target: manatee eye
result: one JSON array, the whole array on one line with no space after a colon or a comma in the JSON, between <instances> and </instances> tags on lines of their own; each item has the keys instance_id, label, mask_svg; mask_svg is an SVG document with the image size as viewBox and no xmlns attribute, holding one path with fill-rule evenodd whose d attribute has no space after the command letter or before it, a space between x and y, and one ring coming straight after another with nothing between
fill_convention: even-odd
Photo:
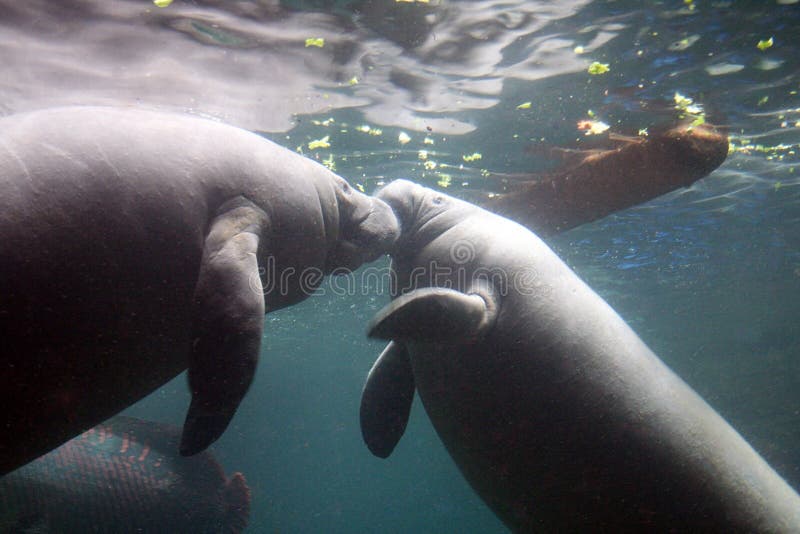
<instances>
[{"instance_id":1,"label":"manatee eye","mask_svg":"<svg viewBox=\"0 0 800 534\"><path fill-rule=\"evenodd\" d=\"M442 196L436 196L432 199L432 203L436 205L438 205L442 204L444 200Z\"/></svg>"},{"instance_id":2,"label":"manatee eye","mask_svg":"<svg viewBox=\"0 0 800 534\"><path fill-rule=\"evenodd\" d=\"M351 192L351 188L349 184L345 181L344 180L340 181L340 186L341 190L345 193L349 193Z\"/></svg>"}]
</instances>

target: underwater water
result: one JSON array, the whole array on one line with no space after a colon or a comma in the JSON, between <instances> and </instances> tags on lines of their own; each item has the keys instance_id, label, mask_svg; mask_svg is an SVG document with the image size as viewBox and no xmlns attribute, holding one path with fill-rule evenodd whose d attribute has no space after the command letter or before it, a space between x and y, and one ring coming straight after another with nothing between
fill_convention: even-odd
<instances>
[{"instance_id":1,"label":"underwater water","mask_svg":"<svg viewBox=\"0 0 800 534\"><path fill-rule=\"evenodd\" d=\"M547 152L552 148L589 149L609 146L608 133L632 136L682 120L705 121L726 127L732 145L724 165L694 185L548 239L558 254L607 300L661 358L720 412L795 489L800 489L800 93L800 3L793 1L524 1L336 2L180 1L161 8L147 1L0 2L0 114L69 103L143 105L188 111L248 128L325 164L367 192L395 178L408 178L458 196L471 190L494 191L500 174L539 172L559 165ZM389 301L388 288L363 284L359 272L299 304L268 315L257 376L229 429L212 448L227 472L242 471L253 494L248 532L506 532L502 524L469 487L446 452L416 398L406 434L389 459L373 458L362 441L358 421L359 396L367 373L384 344L365 338L366 321ZM147 419L181 425L190 399L183 374L125 413ZM576 126L581 120L609 126L608 131L588 136Z\"/></svg>"}]
</instances>

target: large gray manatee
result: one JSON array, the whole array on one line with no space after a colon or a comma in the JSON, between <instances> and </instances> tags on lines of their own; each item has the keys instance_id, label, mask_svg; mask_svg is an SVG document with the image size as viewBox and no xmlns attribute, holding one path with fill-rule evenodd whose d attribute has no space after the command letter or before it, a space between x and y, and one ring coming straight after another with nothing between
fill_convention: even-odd
<instances>
[{"instance_id":1,"label":"large gray manatee","mask_svg":"<svg viewBox=\"0 0 800 534\"><path fill-rule=\"evenodd\" d=\"M369 336L392 340L370 371L362 396L361 423L364 440L375 455L387 458L403 434L416 388L435 429L468 482L508 527L518 532L632 532L800 532L800 498L743 438L647 347L625 322L536 236L519 225L467 203L403 180L388 185L376 195L390 205L400 220L401 235L392 251L395 299L370 322Z\"/></svg>"},{"instance_id":2,"label":"large gray manatee","mask_svg":"<svg viewBox=\"0 0 800 534\"><path fill-rule=\"evenodd\" d=\"M188 367L192 400L184 426L181 453L198 453L222 434L252 380L262 336L264 314L305 299L333 269L352 269L385 253L397 232L396 220L386 204L352 189L345 180L321 166L248 131L201 118L128 108L72 107L20 114L0 119L0 404L5 415L0 440L0 473L4 473L48 451L137 401Z\"/></svg>"}]
</instances>

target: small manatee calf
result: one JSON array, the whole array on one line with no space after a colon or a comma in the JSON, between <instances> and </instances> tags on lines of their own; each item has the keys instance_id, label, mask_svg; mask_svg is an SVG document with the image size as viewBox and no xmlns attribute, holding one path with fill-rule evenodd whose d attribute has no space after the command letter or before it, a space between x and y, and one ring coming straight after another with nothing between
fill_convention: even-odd
<instances>
[{"instance_id":1,"label":"small manatee calf","mask_svg":"<svg viewBox=\"0 0 800 534\"><path fill-rule=\"evenodd\" d=\"M178 456L180 428L124 416L117 416L74 438L56 449L0 479L0 532L50 532L57 533L130 532L240 533L245 529L249 518L250 492L243 475L239 472L227 477L209 450L191 457Z\"/></svg>"},{"instance_id":2,"label":"small manatee calf","mask_svg":"<svg viewBox=\"0 0 800 534\"><path fill-rule=\"evenodd\" d=\"M0 404L5 412L0 445L0 475L26 463L141 399L188 367L192 397L181 444L182 454L197 454L222 434L252 381L261 342L265 314L305 299L322 281L323 276L339 269L352 269L385 253L397 235L396 218L384 203L352 189L345 180L316 163L248 131L203 118L132 108L70 107L24 113L0 119L0 363Z\"/></svg>"},{"instance_id":3,"label":"small manatee calf","mask_svg":"<svg viewBox=\"0 0 800 534\"><path fill-rule=\"evenodd\" d=\"M442 442L471 486L511 530L522 532L800 532L800 498L745 440L642 342L629 326L534 234L515 223L470 204L406 181L395 181L378 192L377 197L387 202L399 218L401 234L392 251L393 301L377 314L369 326L369 336L392 340L371 369L363 391L360 413L362 434L369 449L380 458L389 456L404 432L415 388Z\"/></svg>"}]
</instances>

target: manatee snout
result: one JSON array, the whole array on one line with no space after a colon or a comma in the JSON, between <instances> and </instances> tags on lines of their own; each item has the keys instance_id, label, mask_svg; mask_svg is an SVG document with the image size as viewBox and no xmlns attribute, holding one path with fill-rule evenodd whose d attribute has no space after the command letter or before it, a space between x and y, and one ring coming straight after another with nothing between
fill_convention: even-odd
<instances>
[{"instance_id":1,"label":"manatee snout","mask_svg":"<svg viewBox=\"0 0 800 534\"><path fill-rule=\"evenodd\" d=\"M328 258L327 272L342 269L350 270L358 268L362 263L373 261L381 256L390 252L399 236L400 228L397 218L391 208L384 201L360 193L361 198L358 204L341 223L339 242Z\"/></svg>"},{"instance_id":2,"label":"manatee snout","mask_svg":"<svg viewBox=\"0 0 800 534\"><path fill-rule=\"evenodd\" d=\"M352 242L361 247L373 256L366 261L371 261L390 251L399 236L400 228L396 215L389 205L379 199L370 197L371 211L360 223L357 231L352 238Z\"/></svg>"}]
</instances>

